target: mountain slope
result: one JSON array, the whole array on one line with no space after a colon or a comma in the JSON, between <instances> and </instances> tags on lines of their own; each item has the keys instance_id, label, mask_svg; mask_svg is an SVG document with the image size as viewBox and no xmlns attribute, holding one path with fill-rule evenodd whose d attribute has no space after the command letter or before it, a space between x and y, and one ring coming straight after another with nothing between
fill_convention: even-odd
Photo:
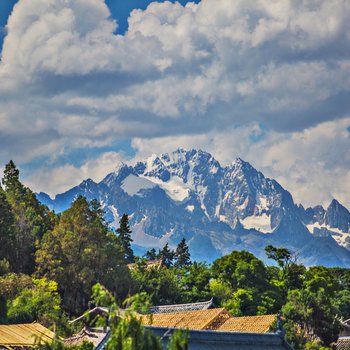
<instances>
[{"instance_id":1,"label":"mountain slope","mask_svg":"<svg viewBox=\"0 0 350 350\"><path fill-rule=\"evenodd\" d=\"M286 247L299 254L300 259L309 265L320 264L331 266L350 266L350 246L349 232L350 222L350 213L341 204L334 200L326 210L320 206L305 209L301 206L296 206L290 193L284 189L274 180L267 178L248 163L239 158L228 166L224 167L208 153L200 150L187 150L179 149L171 153L152 156L134 166L120 164L113 173L108 174L99 184L89 179L66 192L52 199L42 192L37 195L42 202L59 212L65 210L77 196L82 195L90 199L96 198L101 202L106 212L106 216L113 226L117 226L120 216L124 213L128 213L132 227L134 243L140 248L161 247L167 242L175 246L183 237L187 238L193 258L210 261L233 250L247 249L265 260L264 247L269 244Z\"/></svg>"}]
</instances>

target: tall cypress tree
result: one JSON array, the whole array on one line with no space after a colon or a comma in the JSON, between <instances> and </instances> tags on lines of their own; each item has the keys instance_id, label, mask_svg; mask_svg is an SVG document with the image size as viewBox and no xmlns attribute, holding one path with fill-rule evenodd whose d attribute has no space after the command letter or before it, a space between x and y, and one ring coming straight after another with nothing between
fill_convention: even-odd
<instances>
[{"instance_id":1,"label":"tall cypress tree","mask_svg":"<svg viewBox=\"0 0 350 350\"><path fill-rule=\"evenodd\" d=\"M188 246L186 242L185 238L183 238L178 245L175 252L175 257L176 261L175 263L175 267L179 268L183 268L187 266L191 265L190 255Z\"/></svg>"},{"instance_id":2,"label":"tall cypress tree","mask_svg":"<svg viewBox=\"0 0 350 350\"><path fill-rule=\"evenodd\" d=\"M123 214L123 215L119 222L119 227L117 230L118 236L121 242L124 249L125 255L125 261L128 263L133 263L135 258L134 255L131 245L132 240L131 235L132 231L130 229L129 223L129 219L127 214Z\"/></svg>"}]
</instances>

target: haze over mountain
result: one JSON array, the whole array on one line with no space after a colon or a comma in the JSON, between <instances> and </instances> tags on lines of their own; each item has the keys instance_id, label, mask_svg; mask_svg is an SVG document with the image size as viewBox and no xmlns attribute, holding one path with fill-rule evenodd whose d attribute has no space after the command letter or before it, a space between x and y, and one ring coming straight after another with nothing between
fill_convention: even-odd
<instances>
[{"instance_id":1,"label":"haze over mountain","mask_svg":"<svg viewBox=\"0 0 350 350\"><path fill-rule=\"evenodd\" d=\"M188 240L193 258L209 261L233 250L247 249L263 259L265 258L264 247L269 244L287 247L297 254L300 260L309 265L320 264L328 266L350 266L350 212L334 199L327 209L320 206L305 209L302 205L295 205L291 194L280 186L275 180L267 178L248 163L238 158L225 168L208 153L200 150L191 150L177 149L175 152L152 156L132 166L122 163L99 183L87 179L77 186L64 193L56 195L53 200L45 193L38 193L39 200L58 212L66 210L77 196L82 195L90 199L98 198L106 211L106 217L115 228L123 212L129 214L133 232L134 246L139 250L163 246L167 241L172 245L177 244L183 236Z\"/></svg>"}]
</instances>

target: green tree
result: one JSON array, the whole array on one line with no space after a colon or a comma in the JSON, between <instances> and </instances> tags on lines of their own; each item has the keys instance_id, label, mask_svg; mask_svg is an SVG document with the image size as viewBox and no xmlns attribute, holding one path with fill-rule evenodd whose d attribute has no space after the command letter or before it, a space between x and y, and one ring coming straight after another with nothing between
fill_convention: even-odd
<instances>
[{"instance_id":1,"label":"green tree","mask_svg":"<svg viewBox=\"0 0 350 350\"><path fill-rule=\"evenodd\" d=\"M237 315L253 315L277 312L279 306L278 301L275 297L277 293L276 289L270 282L269 277L269 273L262 261L258 259L252 254L246 251L233 251L232 253L216 260L213 264L212 269L213 278L223 281L231 287L233 297L222 304L228 308Z\"/></svg>"},{"instance_id":2,"label":"green tree","mask_svg":"<svg viewBox=\"0 0 350 350\"><path fill-rule=\"evenodd\" d=\"M190 255L188 246L184 237L179 243L176 249L174 257L175 257L175 262L174 266L177 268L181 268L180 269L190 265L191 263Z\"/></svg>"},{"instance_id":3,"label":"green tree","mask_svg":"<svg viewBox=\"0 0 350 350\"><path fill-rule=\"evenodd\" d=\"M313 267L307 271L305 280L303 286L300 290L291 290L288 294L287 303L283 306L282 311L284 315L287 319L296 323L304 334L307 341L316 341L315 337L319 338L324 346L328 346L337 339L340 329L340 323L337 317L339 310L337 306L337 301L335 300L339 286L335 277L328 268L318 267Z\"/></svg>"},{"instance_id":4,"label":"green tree","mask_svg":"<svg viewBox=\"0 0 350 350\"><path fill-rule=\"evenodd\" d=\"M175 252L169 248L169 244L167 242L160 252L159 253L159 257L163 260L163 264L167 267L169 268L172 267L174 258L175 256Z\"/></svg>"},{"instance_id":5,"label":"green tree","mask_svg":"<svg viewBox=\"0 0 350 350\"><path fill-rule=\"evenodd\" d=\"M22 274L18 274L10 273L0 277L0 322L7 323L7 301L13 299L24 289L28 287L32 286L32 281L29 276Z\"/></svg>"},{"instance_id":6,"label":"green tree","mask_svg":"<svg viewBox=\"0 0 350 350\"><path fill-rule=\"evenodd\" d=\"M175 330L172 334L169 340L169 342L167 346L167 350L186 350L188 349L189 331Z\"/></svg>"},{"instance_id":7,"label":"green tree","mask_svg":"<svg viewBox=\"0 0 350 350\"><path fill-rule=\"evenodd\" d=\"M211 293L214 299L216 305L221 306L223 306L232 296L232 290L229 284L219 279L211 279L209 283Z\"/></svg>"},{"instance_id":8,"label":"green tree","mask_svg":"<svg viewBox=\"0 0 350 350\"><path fill-rule=\"evenodd\" d=\"M286 300L287 294L289 290L298 289L302 287L304 276L306 270L305 266L296 263L296 259L293 255L288 249L284 248L277 248L269 244L265 249L267 257L270 259L275 260L280 268L279 273L278 279L280 283L279 285L283 302L283 304Z\"/></svg>"},{"instance_id":9,"label":"green tree","mask_svg":"<svg viewBox=\"0 0 350 350\"><path fill-rule=\"evenodd\" d=\"M140 309L140 306L144 306L147 311L149 307L148 299L145 294L137 294L132 297L127 299L124 303L126 310L122 317L119 316L118 307L114 301L109 307L110 313L107 321L111 331L111 335L106 347L107 350L162 350L163 348L160 338L154 335L152 331L143 326L140 319L136 314ZM187 350L188 337L187 333L183 333L180 331L176 331L170 338L167 350ZM107 290L101 286L97 286L95 289L96 293L101 292L104 296L100 297L95 294L95 298L104 300L113 299L112 295ZM103 325L106 325L106 318L101 319Z\"/></svg>"},{"instance_id":10,"label":"green tree","mask_svg":"<svg viewBox=\"0 0 350 350\"><path fill-rule=\"evenodd\" d=\"M19 198L24 198L26 194L26 190L19 180L19 171L16 166L12 160L10 160L8 164L5 165L4 175L2 179L2 184L7 192L9 197L11 201L15 201Z\"/></svg>"},{"instance_id":11,"label":"green tree","mask_svg":"<svg viewBox=\"0 0 350 350\"><path fill-rule=\"evenodd\" d=\"M128 263L133 263L135 258L134 255L131 245L132 240L131 235L132 231L130 229L129 223L129 219L127 214L123 214L122 217L119 222L119 227L117 230L118 236L122 244L124 251L125 257L125 261Z\"/></svg>"},{"instance_id":12,"label":"green tree","mask_svg":"<svg viewBox=\"0 0 350 350\"><path fill-rule=\"evenodd\" d=\"M288 249L284 248L277 248L271 245L269 245L265 247L266 254L269 259L272 259L276 261L279 267L283 269L283 268L289 264L290 264L292 255L291 253Z\"/></svg>"},{"instance_id":13,"label":"green tree","mask_svg":"<svg viewBox=\"0 0 350 350\"><path fill-rule=\"evenodd\" d=\"M8 301L7 305L8 311L7 315L9 323L29 323L35 321L37 321L47 327L52 327L54 323L59 324L62 312L60 307L61 299L57 291L57 283L53 281L48 281L45 279L32 279L32 285L25 288L13 299Z\"/></svg>"},{"instance_id":14,"label":"green tree","mask_svg":"<svg viewBox=\"0 0 350 350\"><path fill-rule=\"evenodd\" d=\"M211 271L205 263L193 262L194 263L176 272L179 279L179 285L181 289L181 295L182 301L186 303L191 302L205 301L211 299L213 295L212 294L210 286L210 281L212 277Z\"/></svg>"},{"instance_id":15,"label":"green tree","mask_svg":"<svg viewBox=\"0 0 350 350\"><path fill-rule=\"evenodd\" d=\"M53 227L56 218L54 214L45 206L39 203L34 194L29 188L23 186L19 179L19 171L11 160L5 167L4 175L2 181L7 199L11 206L14 217L14 230L10 262L11 270L17 273L24 273L31 274L35 268L35 251L44 233Z\"/></svg>"},{"instance_id":16,"label":"green tree","mask_svg":"<svg viewBox=\"0 0 350 350\"><path fill-rule=\"evenodd\" d=\"M41 343L36 346L35 349L40 350L93 350L94 348L94 344L85 340L79 345L74 345L66 346L62 340L58 339L55 339L51 342Z\"/></svg>"},{"instance_id":17,"label":"green tree","mask_svg":"<svg viewBox=\"0 0 350 350\"><path fill-rule=\"evenodd\" d=\"M6 260L9 262L13 263L13 254L15 247L14 218L11 207L1 186L0 187L0 260Z\"/></svg>"},{"instance_id":18,"label":"green tree","mask_svg":"<svg viewBox=\"0 0 350 350\"><path fill-rule=\"evenodd\" d=\"M155 249L156 248L153 248L149 250L144 254L144 258L149 261L151 260L155 260L159 258L159 257Z\"/></svg>"},{"instance_id":19,"label":"green tree","mask_svg":"<svg viewBox=\"0 0 350 350\"><path fill-rule=\"evenodd\" d=\"M96 207L96 202L88 203L84 197L78 197L69 209L62 214L59 224L55 228L44 235L41 246L36 255L37 271L39 275L58 282L65 310L72 314L80 314L86 309L89 301L92 287L95 283L100 282L106 286L119 298L123 298L127 293L130 283L130 276L124 260L123 249L118 239L109 229L103 218L102 208Z\"/></svg>"},{"instance_id":20,"label":"green tree","mask_svg":"<svg viewBox=\"0 0 350 350\"><path fill-rule=\"evenodd\" d=\"M153 268L147 268L144 264L140 263L136 268L131 271L133 282L133 286L132 293L139 293L144 292L151 296L152 305L159 305L174 304L180 302L182 299L182 293L178 281L178 279L173 269L163 268L159 269Z\"/></svg>"}]
</instances>

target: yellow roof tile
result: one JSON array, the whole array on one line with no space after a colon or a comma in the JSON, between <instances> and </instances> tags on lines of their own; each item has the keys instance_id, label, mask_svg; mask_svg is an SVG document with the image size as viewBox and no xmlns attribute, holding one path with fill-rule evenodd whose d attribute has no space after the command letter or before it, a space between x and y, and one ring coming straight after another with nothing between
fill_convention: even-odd
<instances>
[{"instance_id":1,"label":"yellow roof tile","mask_svg":"<svg viewBox=\"0 0 350 350\"><path fill-rule=\"evenodd\" d=\"M247 332L260 333L264 333L268 332L270 328L273 324L276 319L276 315L261 315L259 316L252 316L234 317L227 319L225 323L220 326L217 330L221 331L238 332Z\"/></svg>"},{"instance_id":2,"label":"yellow roof tile","mask_svg":"<svg viewBox=\"0 0 350 350\"><path fill-rule=\"evenodd\" d=\"M34 346L39 340L43 341L48 342L54 339L55 335L54 333L45 327L36 322L29 324L18 324L4 325L0 325L0 345L5 346Z\"/></svg>"},{"instance_id":3,"label":"yellow roof tile","mask_svg":"<svg viewBox=\"0 0 350 350\"><path fill-rule=\"evenodd\" d=\"M213 330L216 329L224 323L228 319L232 317L232 316L228 311L223 308L218 308L214 309L202 310L183 312L165 313L146 315L141 317L142 322L146 325L150 325L158 327L163 327L189 329L200 330L209 329Z\"/></svg>"}]
</instances>

